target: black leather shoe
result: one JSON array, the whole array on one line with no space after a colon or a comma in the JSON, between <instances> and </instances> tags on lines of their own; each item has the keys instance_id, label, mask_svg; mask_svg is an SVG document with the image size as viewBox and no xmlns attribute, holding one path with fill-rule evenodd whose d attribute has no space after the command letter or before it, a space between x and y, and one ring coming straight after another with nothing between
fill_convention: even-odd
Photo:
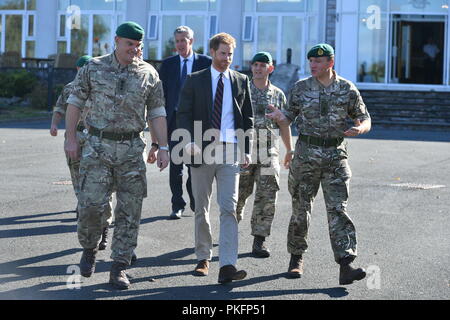
<instances>
[{"instance_id":1,"label":"black leather shoe","mask_svg":"<svg viewBox=\"0 0 450 320\"><path fill-rule=\"evenodd\" d=\"M95 271L96 257L97 251L98 253L97 248L93 248L95 249L84 249L83 252L80 262L80 272L83 277L90 277Z\"/></svg>"},{"instance_id":2,"label":"black leather shoe","mask_svg":"<svg viewBox=\"0 0 450 320\"><path fill-rule=\"evenodd\" d=\"M233 265L228 265L221 267L219 273L218 282L222 284L231 282L234 280L240 280L244 279L247 275L246 271L242 270L238 271Z\"/></svg>"},{"instance_id":3,"label":"black leather shoe","mask_svg":"<svg viewBox=\"0 0 450 320\"><path fill-rule=\"evenodd\" d=\"M207 276L209 272L209 261L205 259L206 260L200 260L195 268L194 272L194 276Z\"/></svg>"},{"instance_id":4,"label":"black leather shoe","mask_svg":"<svg viewBox=\"0 0 450 320\"><path fill-rule=\"evenodd\" d=\"M184 211L184 209L180 209L176 211L174 211L170 214L169 219L173 220L177 219L181 219L182 215Z\"/></svg>"}]
</instances>

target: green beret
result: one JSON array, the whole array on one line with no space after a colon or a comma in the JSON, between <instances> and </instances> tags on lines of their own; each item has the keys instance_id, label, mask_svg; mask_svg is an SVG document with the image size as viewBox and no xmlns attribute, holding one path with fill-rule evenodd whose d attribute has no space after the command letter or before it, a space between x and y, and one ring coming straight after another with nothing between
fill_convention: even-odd
<instances>
[{"instance_id":1,"label":"green beret","mask_svg":"<svg viewBox=\"0 0 450 320\"><path fill-rule=\"evenodd\" d=\"M318 44L311 48L307 55L307 57L308 59L312 57L318 58L319 57L329 57L334 56L334 50L332 46L328 44L322 43L323 44Z\"/></svg>"},{"instance_id":2,"label":"green beret","mask_svg":"<svg viewBox=\"0 0 450 320\"><path fill-rule=\"evenodd\" d=\"M92 57L88 55L85 55L81 57L76 61L76 66L80 68L84 66Z\"/></svg>"},{"instance_id":3,"label":"green beret","mask_svg":"<svg viewBox=\"0 0 450 320\"><path fill-rule=\"evenodd\" d=\"M252 62L252 64L256 62L259 62L271 64L273 61L271 54L268 52L259 52L253 57Z\"/></svg>"},{"instance_id":4,"label":"green beret","mask_svg":"<svg viewBox=\"0 0 450 320\"><path fill-rule=\"evenodd\" d=\"M143 28L138 24L134 22L130 21L129 22L125 22L123 23L117 28L116 33L117 36L121 37L138 41L142 41L145 33Z\"/></svg>"}]
</instances>

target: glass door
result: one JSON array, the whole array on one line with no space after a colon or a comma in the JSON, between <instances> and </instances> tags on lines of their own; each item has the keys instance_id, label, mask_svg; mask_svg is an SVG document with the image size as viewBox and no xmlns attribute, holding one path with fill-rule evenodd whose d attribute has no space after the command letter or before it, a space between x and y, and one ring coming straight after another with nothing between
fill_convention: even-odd
<instances>
[{"instance_id":1,"label":"glass door","mask_svg":"<svg viewBox=\"0 0 450 320\"><path fill-rule=\"evenodd\" d=\"M445 29L445 16L419 15L408 15L392 14L391 37L391 56L390 83L397 83L428 84L444 84L444 68L445 38L446 34Z\"/></svg>"}]
</instances>

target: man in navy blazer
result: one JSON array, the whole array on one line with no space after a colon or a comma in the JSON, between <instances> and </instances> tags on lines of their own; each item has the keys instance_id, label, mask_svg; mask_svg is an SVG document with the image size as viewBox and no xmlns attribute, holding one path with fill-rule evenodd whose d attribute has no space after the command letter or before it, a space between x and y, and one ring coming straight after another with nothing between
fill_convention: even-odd
<instances>
[{"instance_id":1,"label":"man in navy blazer","mask_svg":"<svg viewBox=\"0 0 450 320\"><path fill-rule=\"evenodd\" d=\"M194 34L193 30L186 26L180 26L174 31L175 47L178 54L164 60L160 68L159 73L163 85L168 128L169 145L170 153L179 140L173 141L171 138L172 134L177 127L176 118L179 104L180 93L187 75L193 72L199 71L208 68L211 64L211 58L205 55L193 53ZM174 164L171 158L170 165L170 187L172 194L171 203L172 201L172 211L169 217L171 219L180 219L184 210L186 203L183 198L183 164ZM195 212L195 202L192 193L190 169L188 167L188 177L186 185L190 200L190 209Z\"/></svg>"}]
</instances>

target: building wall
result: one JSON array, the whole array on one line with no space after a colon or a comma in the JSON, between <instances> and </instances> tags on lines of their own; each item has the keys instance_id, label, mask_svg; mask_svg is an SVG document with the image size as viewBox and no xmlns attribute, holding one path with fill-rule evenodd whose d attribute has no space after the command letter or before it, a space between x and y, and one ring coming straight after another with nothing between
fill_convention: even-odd
<instances>
[{"instance_id":1,"label":"building wall","mask_svg":"<svg viewBox=\"0 0 450 320\"><path fill-rule=\"evenodd\" d=\"M286 61L286 50L291 45L281 48L280 44L291 43L295 56L295 63L301 63L302 72L307 72L305 65L306 60L305 56L307 49L315 43L327 41L333 44L335 39L336 22L335 24L336 0L305 0L301 3L314 4L318 11L315 20L311 20L308 12L298 13L287 10L277 12L265 11L258 11L254 8L250 10L247 4L251 1L241 0L217 0L218 11L202 12L207 17L212 14L217 16L218 25L217 31L229 33L235 37L237 42L233 66L239 66L238 69L248 68L247 64L253 54L262 49L272 49L278 56L273 58L280 64ZM64 9L58 9L58 0L36 0L37 5L35 10L36 18L35 52L33 56L46 59L49 55L56 54L59 48L58 41L66 43L67 51L74 52L76 51L68 49L72 43L70 39L71 30L67 29L66 36L61 37L58 33L59 23L58 14L65 14ZM251 50L248 42L243 42L243 26L245 14L253 15L253 24L256 29L258 19L263 16L273 16L277 18L278 24L268 25L266 29L277 29L276 36L279 42L266 48L260 45L264 40L258 42L256 30L254 31ZM106 13L110 16L119 15L121 21L132 20L138 22L147 30L150 11L149 0L127 0L124 12ZM295 18L301 16L301 23L295 22L294 26L300 25L299 29L290 29L290 23L285 31L285 17ZM111 19L115 21L110 26L109 50L112 50L114 31L119 21L115 16ZM91 25L93 15L102 14L102 11L87 10L81 8L82 15L89 14ZM88 41L86 54L93 54L93 47L97 48L101 43L92 44L92 40ZM151 11L161 16L171 14L171 12ZM210 37L209 30L205 30L205 44ZM286 35L291 35L291 39L285 41ZM247 53L244 57L244 48L246 44ZM89 36L91 40L93 31L91 28ZM157 59L164 58L159 53ZM186 14L186 12L178 12L177 14ZM23 38L22 42L24 47L25 42ZM293 39L298 36L298 41ZM312 25L310 21L315 21ZM146 56L149 51L145 51Z\"/></svg>"}]
</instances>

